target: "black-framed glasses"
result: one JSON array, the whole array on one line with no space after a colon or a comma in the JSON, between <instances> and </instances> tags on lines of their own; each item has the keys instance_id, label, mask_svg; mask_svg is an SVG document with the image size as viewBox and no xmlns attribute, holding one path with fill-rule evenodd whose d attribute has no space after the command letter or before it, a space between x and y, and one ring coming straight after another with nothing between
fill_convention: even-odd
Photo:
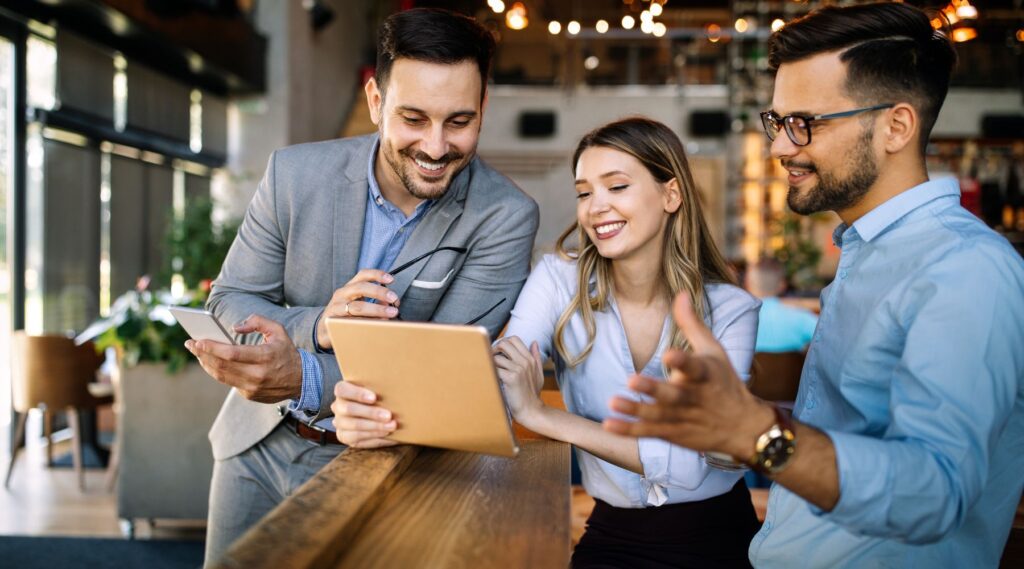
<instances>
[{"instance_id":1,"label":"black-framed glasses","mask_svg":"<svg viewBox=\"0 0 1024 569\"><path fill-rule=\"evenodd\" d=\"M805 146L811 144L811 122L816 121L829 120L848 117L867 112L894 107L894 103L883 104L835 113L814 115L812 116L795 114L780 116L772 110L761 112L760 115L763 127L769 139L774 141L779 131L784 129L791 142L797 146Z\"/></svg>"},{"instance_id":2,"label":"black-framed glasses","mask_svg":"<svg viewBox=\"0 0 1024 569\"><path fill-rule=\"evenodd\" d=\"M440 251L452 251L461 254L465 254L468 250L468 248L451 246L441 246L418 256L388 271L392 276L408 268ZM465 324L466 325L471 325L475 324L495 310L507 300L507 298L502 298L488 309ZM400 316L395 319L401 320Z\"/></svg>"}]
</instances>

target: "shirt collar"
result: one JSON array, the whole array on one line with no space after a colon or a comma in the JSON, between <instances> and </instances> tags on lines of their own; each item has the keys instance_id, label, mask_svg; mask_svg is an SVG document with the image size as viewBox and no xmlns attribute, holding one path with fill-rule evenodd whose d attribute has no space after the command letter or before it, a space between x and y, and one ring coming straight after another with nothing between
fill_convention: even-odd
<instances>
[{"instance_id":1,"label":"shirt collar","mask_svg":"<svg viewBox=\"0 0 1024 569\"><path fill-rule=\"evenodd\" d=\"M930 180L909 189L893 197L871 210L853 223L853 228L858 236L868 243L893 224L914 210L936 199L948 196L960 196L959 182L954 178L948 177L943 177L935 180ZM849 227L845 223L841 223L833 233L833 241L835 245L841 247L843 235Z\"/></svg>"}]
</instances>

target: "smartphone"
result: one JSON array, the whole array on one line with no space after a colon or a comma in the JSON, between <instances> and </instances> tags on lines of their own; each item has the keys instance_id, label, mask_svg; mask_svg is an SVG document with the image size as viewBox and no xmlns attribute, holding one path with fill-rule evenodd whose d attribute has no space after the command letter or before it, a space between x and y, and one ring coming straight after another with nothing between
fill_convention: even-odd
<instances>
[{"instance_id":1,"label":"smartphone","mask_svg":"<svg viewBox=\"0 0 1024 569\"><path fill-rule=\"evenodd\" d=\"M178 307L169 307L170 311L178 322L194 340L211 340L231 344L235 343L232 337L211 312L201 309Z\"/></svg>"}]
</instances>

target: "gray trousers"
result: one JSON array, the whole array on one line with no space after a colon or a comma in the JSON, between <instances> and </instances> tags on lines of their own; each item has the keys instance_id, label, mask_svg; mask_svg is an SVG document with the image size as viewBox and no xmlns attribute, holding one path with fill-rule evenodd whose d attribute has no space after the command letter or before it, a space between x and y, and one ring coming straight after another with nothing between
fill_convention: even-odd
<instances>
[{"instance_id":1,"label":"gray trousers","mask_svg":"<svg viewBox=\"0 0 1024 569\"><path fill-rule=\"evenodd\" d=\"M226 553L232 543L342 451L347 447L332 444L321 446L298 436L282 423L262 441L240 454L221 461L215 461L209 500L209 512L205 552L205 565L209 566Z\"/></svg>"}]
</instances>

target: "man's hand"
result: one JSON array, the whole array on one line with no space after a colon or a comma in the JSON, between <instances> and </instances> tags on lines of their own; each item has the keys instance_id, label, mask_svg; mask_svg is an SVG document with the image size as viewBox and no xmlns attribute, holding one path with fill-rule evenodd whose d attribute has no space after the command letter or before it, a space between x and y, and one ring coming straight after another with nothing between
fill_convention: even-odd
<instances>
[{"instance_id":1,"label":"man's hand","mask_svg":"<svg viewBox=\"0 0 1024 569\"><path fill-rule=\"evenodd\" d=\"M342 381L334 385L335 400L330 407L334 415L333 423L339 441L354 448L377 448L396 445L397 442L386 439L397 427L397 421L394 420L390 411L376 405L377 399L376 394L370 390L350 382Z\"/></svg>"},{"instance_id":2,"label":"man's hand","mask_svg":"<svg viewBox=\"0 0 1024 569\"><path fill-rule=\"evenodd\" d=\"M641 403L622 397L614 397L609 404L612 410L637 417L637 423L610 418L604 421L605 429L615 433L639 437L659 437L678 445L700 451L724 452L743 462L754 455L756 438L774 423L774 413L769 406L752 395L736 374L724 350L694 311L687 295L683 293L677 296L673 306L673 316L683 335L687 338L693 351L689 353L679 349L667 350L662 359L670 371L669 379L664 382L641 376L633 376L627 381L630 389L654 398L654 403Z\"/></svg>"},{"instance_id":3,"label":"man's hand","mask_svg":"<svg viewBox=\"0 0 1024 569\"><path fill-rule=\"evenodd\" d=\"M326 326L326 318L331 317L353 317L383 319L395 318L398 314L399 299L396 293L388 289L387 285L394 281L394 277L384 271L373 269L362 269L349 282L334 292L318 323L316 334L317 344L324 350L333 349ZM367 302L372 299L377 302Z\"/></svg>"},{"instance_id":4,"label":"man's hand","mask_svg":"<svg viewBox=\"0 0 1024 569\"><path fill-rule=\"evenodd\" d=\"M302 377L301 356L280 323L253 314L241 323L234 326L234 332L241 334L257 332L263 335L265 343L258 345L231 345L209 340L187 340L184 346L197 358L206 372L220 382L236 388L245 398L262 403L274 403L288 399L298 399L301 393Z\"/></svg>"}]
</instances>

